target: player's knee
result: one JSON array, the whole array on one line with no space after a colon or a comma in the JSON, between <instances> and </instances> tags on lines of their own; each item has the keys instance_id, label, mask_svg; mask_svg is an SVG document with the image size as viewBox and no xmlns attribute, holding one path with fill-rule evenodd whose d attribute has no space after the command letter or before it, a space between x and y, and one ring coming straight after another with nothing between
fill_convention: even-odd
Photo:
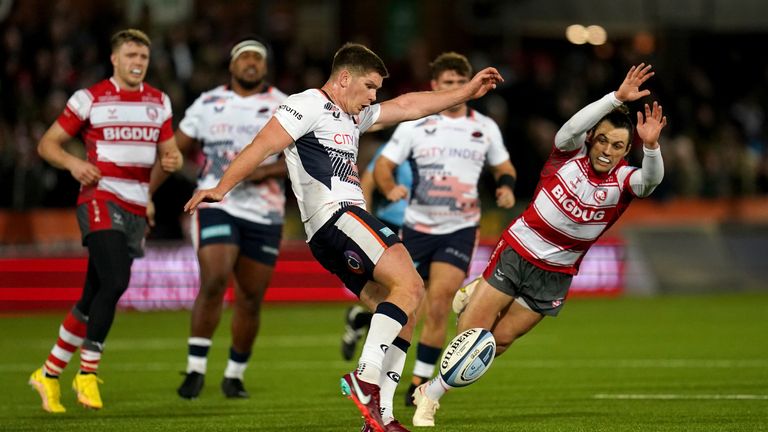
<instances>
[{"instance_id":1,"label":"player's knee","mask_svg":"<svg viewBox=\"0 0 768 432\"><path fill-rule=\"evenodd\" d=\"M198 296L207 301L215 301L219 299L223 296L228 280L228 275L214 275L210 276L203 278Z\"/></svg>"},{"instance_id":2,"label":"player's knee","mask_svg":"<svg viewBox=\"0 0 768 432\"><path fill-rule=\"evenodd\" d=\"M434 324L439 326L443 325L447 322L449 314L449 308L438 308L431 304L427 315L428 319Z\"/></svg>"},{"instance_id":3,"label":"player's knee","mask_svg":"<svg viewBox=\"0 0 768 432\"><path fill-rule=\"evenodd\" d=\"M413 277L403 282L404 291L411 299L417 306L421 301L425 294L425 288L424 283L422 279L416 275L415 279Z\"/></svg>"},{"instance_id":4,"label":"player's knee","mask_svg":"<svg viewBox=\"0 0 768 432\"><path fill-rule=\"evenodd\" d=\"M236 300L237 306L250 316L256 316L260 313L261 303L262 296L255 293L245 292L247 293L238 293Z\"/></svg>"}]
</instances>

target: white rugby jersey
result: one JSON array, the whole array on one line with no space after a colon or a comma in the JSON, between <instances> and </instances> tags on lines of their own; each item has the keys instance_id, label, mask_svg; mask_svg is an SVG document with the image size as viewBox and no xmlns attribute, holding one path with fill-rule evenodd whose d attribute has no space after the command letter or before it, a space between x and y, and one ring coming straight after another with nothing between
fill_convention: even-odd
<instances>
[{"instance_id":1,"label":"white rugby jersey","mask_svg":"<svg viewBox=\"0 0 768 432\"><path fill-rule=\"evenodd\" d=\"M215 187L229 165L245 146L250 144L255 136L271 118L277 108L287 96L272 86L267 86L263 92L245 97L239 95L226 86L219 86L200 95L187 110L178 128L185 134L199 141L206 159L205 164L198 178L198 189L207 189ZM259 182L244 181L235 186L219 203L201 203L200 208L218 208L235 217L262 224L279 225L283 223L285 202L284 180L276 178L269 178ZM275 163L278 159L279 155L271 155L261 165Z\"/></svg>"},{"instance_id":2,"label":"white rugby jersey","mask_svg":"<svg viewBox=\"0 0 768 432\"><path fill-rule=\"evenodd\" d=\"M583 256L591 246L624 212L634 197L647 197L661 180L663 169L660 150L644 150L643 168L630 167L624 159L608 173L598 174L592 168L585 143L587 131L603 117L621 103L611 93L576 113L558 132L554 148L542 171L534 198L525 211L509 225L502 237L525 259L543 269L576 275Z\"/></svg>"},{"instance_id":3,"label":"white rugby jersey","mask_svg":"<svg viewBox=\"0 0 768 432\"><path fill-rule=\"evenodd\" d=\"M284 152L293 190L297 200L308 239L338 210L349 205L356 205L365 208L365 202L360 184L358 169L356 163L360 136L377 121L380 111L380 105L365 107L356 117L345 113L320 89L310 89L300 93L292 95L278 108L275 117L294 141Z\"/></svg>"},{"instance_id":4,"label":"white rugby jersey","mask_svg":"<svg viewBox=\"0 0 768 432\"><path fill-rule=\"evenodd\" d=\"M478 226L481 217L477 185L485 162L493 166L501 164L509 159L499 128L491 118L469 109L466 116L455 118L437 114L421 119L400 124L381 154L398 165L408 161L414 172L411 196L405 214L404 225L419 232L434 234L446 234L470 227Z\"/></svg>"},{"instance_id":5,"label":"white rugby jersey","mask_svg":"<svg viewBox=\"0 0 768 432\"><path fill-rule=\"evenodd\" d=\"M172 114L171 104L167 94L143 82L137 91L122 90L114 79L110 78L85 89L78 90L69 99L66 107L57 121L70 136L80 136L86 148L87 161L95 165L101 172L101 178L96 185L82 186L77 200L78 205L93 199L102 199L114 202L132 213L144 215L147 204L151 169L155 162L157 153L157 144L173 137L171 122Z\"/></svg>"}]
</instances>

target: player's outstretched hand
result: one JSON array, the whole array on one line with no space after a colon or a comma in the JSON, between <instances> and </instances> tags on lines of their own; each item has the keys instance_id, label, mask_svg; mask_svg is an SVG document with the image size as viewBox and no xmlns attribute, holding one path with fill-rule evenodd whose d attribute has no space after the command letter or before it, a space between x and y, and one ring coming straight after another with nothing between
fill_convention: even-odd
<instances>
[{"instance_id":1,"label":"player's outstretched hand","mask_svg":"<svg viewBox=\"0 0 768 432\"><path fill-rule=\"evenodd\" d=\"M637 124L636 128L638 135L642 140L645 147L654 149L659 146L658 141L661 130L667 125L667 118L663 115L662 106L654 100L652 110L647 103L644 107L645 113L637 112Z\"/></svg>"},{"instance_id":2,"label":"player's outstretched hand","mask_svg":"<svg viewBox=\"0 0 768 432\"><path fill-rule=\"evenodd\" d=\"M497 85L504 81L504 79L496 69L492 67L488 67L478 72L467 85L471 92L471 99L476 99L482 97L489 91L496 88Z\"/></svg>"},{"instance_id":3,"label":"player's outstretched hand","mask_svg":"<svg viewBox=\"0 0 768 432\"><path fill-rule=\"evenodd\" d=\"M640 86L656 73L651 71L652 66L641 63L639 65L631 67L621 85L615 93L615 97L622 102L632 102L650 94L650 90L640 90Z\"/></svg>"},{"instance_id":4,"label":"player's outstretched hand","mask_svg":"<svg viewBox=\"0 0 768 432\"><path fill-rule=\"evenodd\" d=\"M191 215L196 210L200 203L205 202L218 202L222 200L224 196L224 194L220 192L215 188L210 189L205 189L196 191L192 198L185 204L184 209L185 212L189 212Z\"/></svg>"}]
</instances>

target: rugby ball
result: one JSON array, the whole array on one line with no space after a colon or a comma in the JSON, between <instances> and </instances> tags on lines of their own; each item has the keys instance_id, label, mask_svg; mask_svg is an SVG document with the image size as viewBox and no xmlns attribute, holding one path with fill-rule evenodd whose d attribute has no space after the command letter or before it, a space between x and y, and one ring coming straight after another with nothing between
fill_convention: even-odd
<instances>
[{"instance_id":1,"label":"rugby ball","mask_svg":"<svg viewBox=\"0 0 768 432\"><path fill-rule=\"evenodd\" d=\"M442 356L440 364L440 374L444 382L452 387L464 387L474 382L482 376L490 366L494 358L496 349L496 342L491 332L482 328L471 328L458 335L449 343Z\"/></svg>"}]
</instances>

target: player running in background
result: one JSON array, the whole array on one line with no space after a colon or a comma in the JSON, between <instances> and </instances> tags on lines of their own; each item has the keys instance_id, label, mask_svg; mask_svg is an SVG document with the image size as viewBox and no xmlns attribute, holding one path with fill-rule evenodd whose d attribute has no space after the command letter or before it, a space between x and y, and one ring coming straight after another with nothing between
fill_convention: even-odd
<instances>
[{"instance_id":1,"label":"player running in background","mask_svg":"<svg viewBox=\"0 0 768 432\"><path fill-rule=\"evenodd\" d=\"M113 321L118 300L127 288L133 259L143 256L144 237L147 229L146 215L152 194L169 173L181 169L183 158L175 143L171 122L172 113L170 100L166 94L143 82L149 65L151 41L146 34L133 28L117 32L111 39L113 76L86 89L79 90L70 98L64 111L37 144L40 156L53 165L67 170L82 184L76 206L83 244L88 248L89 257L85 283L80 299L65 318L59 329L58 339L43 366L32 373L29 382L41 395L43 410L56 413L66 411L60 402L59 376L80 347L80 372L75 376L73 387L81 404L95 410L103 407L97 374L105 342ZM77 135L85 145L87 160L82 160L66 152L62 146Z\"/></svg>"},{"instance_id":2,"label":"player running in background","mask_svg":"<svg viewBox=\"0 0 768 432\"><path fill-rule=\"evenodd\" d=\"M412 382L406 396L406 405L413 406L411 396L416 387L432 377L445 340L452 299L467 276L476 244L481 213L478 184L484 165L488 164L497 185L495 192L497 206L510 209L515 203L514 188L517 173L510 160L499 129L493 120L461 103L429 117L400 124L387 144L376 164L374 175L378 187L389 200L396 201L406 197L409 191L395 181L392 171L395 166L406 163L411 166L416 178L406 212L401 238L426 286L426 296L421 306L424 323L417 348L417 359L414 365ZM440 55L430 64L432 89L438 91L461 87L468 82L472 74L472 68L466 56L449 51Z\"/></svg>"},{"instance_id":3,"label":"player running in background","mask_svg":"<svg viewBox=\"0 0 768 432\"><path fill-rule=\"evenodd\" d=\"M197 398L202 388L207 366L207 356L215 330L221 318L224 294L231 273L235 275L235 300L231 325L232 341L229 351L229 358L221 385L224 395L231 398L249 397L243 385L244 374L254 341L259 329L261 304L274 268L281 238L285 204L284 179L288 172L283 158L272 154L220 202L202 205L192 222L192 235L200 266L200 288L192 310L186 376L177 393L183 398ZM226 168L272 116L286 95L266 82L268 50L259 39L249 37L238 41L230 51L230 83L202 93L187 111L175 136L182 151L188 149L197 141L207 159L198 180L198 188L203 189L215 186Z\"/></svg>"},{"instance_id":4,"label":"player running in background","mask_svg":"<svg viewBox=\"0 0 768 432\"><path fill-rule=\"evenodd\" d=\"M368 211L375 216L395 233L399 233L403 222L407 200L404 198L393 202L388 200L377 191L373 174L374 166L384 147L380 146L362 174L360 182ZM351 360L355 353L357 341L363 336L371 321L372 313L358 303L347 309L345 316L345 330L342 336L341 349L342 357L346 360ZM410 166L406 163L397 167L395 171L395 178L397 183L410 190L413 178Z\"/></svg>"},{"instance_id":5,"label":"player running in background","mask_svg":"<svg viewBox=\"0 0 768 432\"><path fill-rule=\"evenodd\" d=\"M465 86L447 91L408 93L380 104L374 104L377 92L388 73L381 59L369 49L359 44L345 44L335 54L329 80L319 89L312 89L290 96L254 140L232 163L215 188L197 191L184 209L192 212L202 201L219 201L269 155L284 151L293 190L298 202L311 250L318 261L338 277L375 312L356 369L342 377L342 392L351 398L364 416L368 426L379 432L386 430L405 430L390 413L381 413L379 403L381 387L393 393L401 373L413 328L412 318L423 295L423 282L414 269L410 256L394 232L366 211L356 164L360 135L376 123L391 124L423 117L485 94L503 80L495 69L487 68L480 72Z\"/></svg>"},{"instance_id":6,"label":"player running in background","mask_svg":"<svg viewBox=\"0 0 768 432\"><path fill-rule=\"evenodd\" d=\"M648 197L662 180L664 170L658 139L667 122L658 103L654 102L652 108L645 104L644 113L637 112L637 133L643 144L644 157L641 168L630 167L625 159L631 147L635 129L623 103L637 100L651 93L647 90L640 90L640 86L654 74L650 65L641 64L631 68L618 89L577 112L556 134L553 151L544 166L533 200L521 216L512 221L497 245L482 276L457 293L454 305L460 315L458 333L470 328L481 327L492 331L497 343L497 355L503 354L514 341L528 332L546 316L556 316L563 307L571 281L588 249L617 220L634 198ZM434 415L439 406L438 400L450 389L439 375L416 389L414 399L417 406L413 419L414 426L434 426Z\"/></svg>"}]
</instances>

